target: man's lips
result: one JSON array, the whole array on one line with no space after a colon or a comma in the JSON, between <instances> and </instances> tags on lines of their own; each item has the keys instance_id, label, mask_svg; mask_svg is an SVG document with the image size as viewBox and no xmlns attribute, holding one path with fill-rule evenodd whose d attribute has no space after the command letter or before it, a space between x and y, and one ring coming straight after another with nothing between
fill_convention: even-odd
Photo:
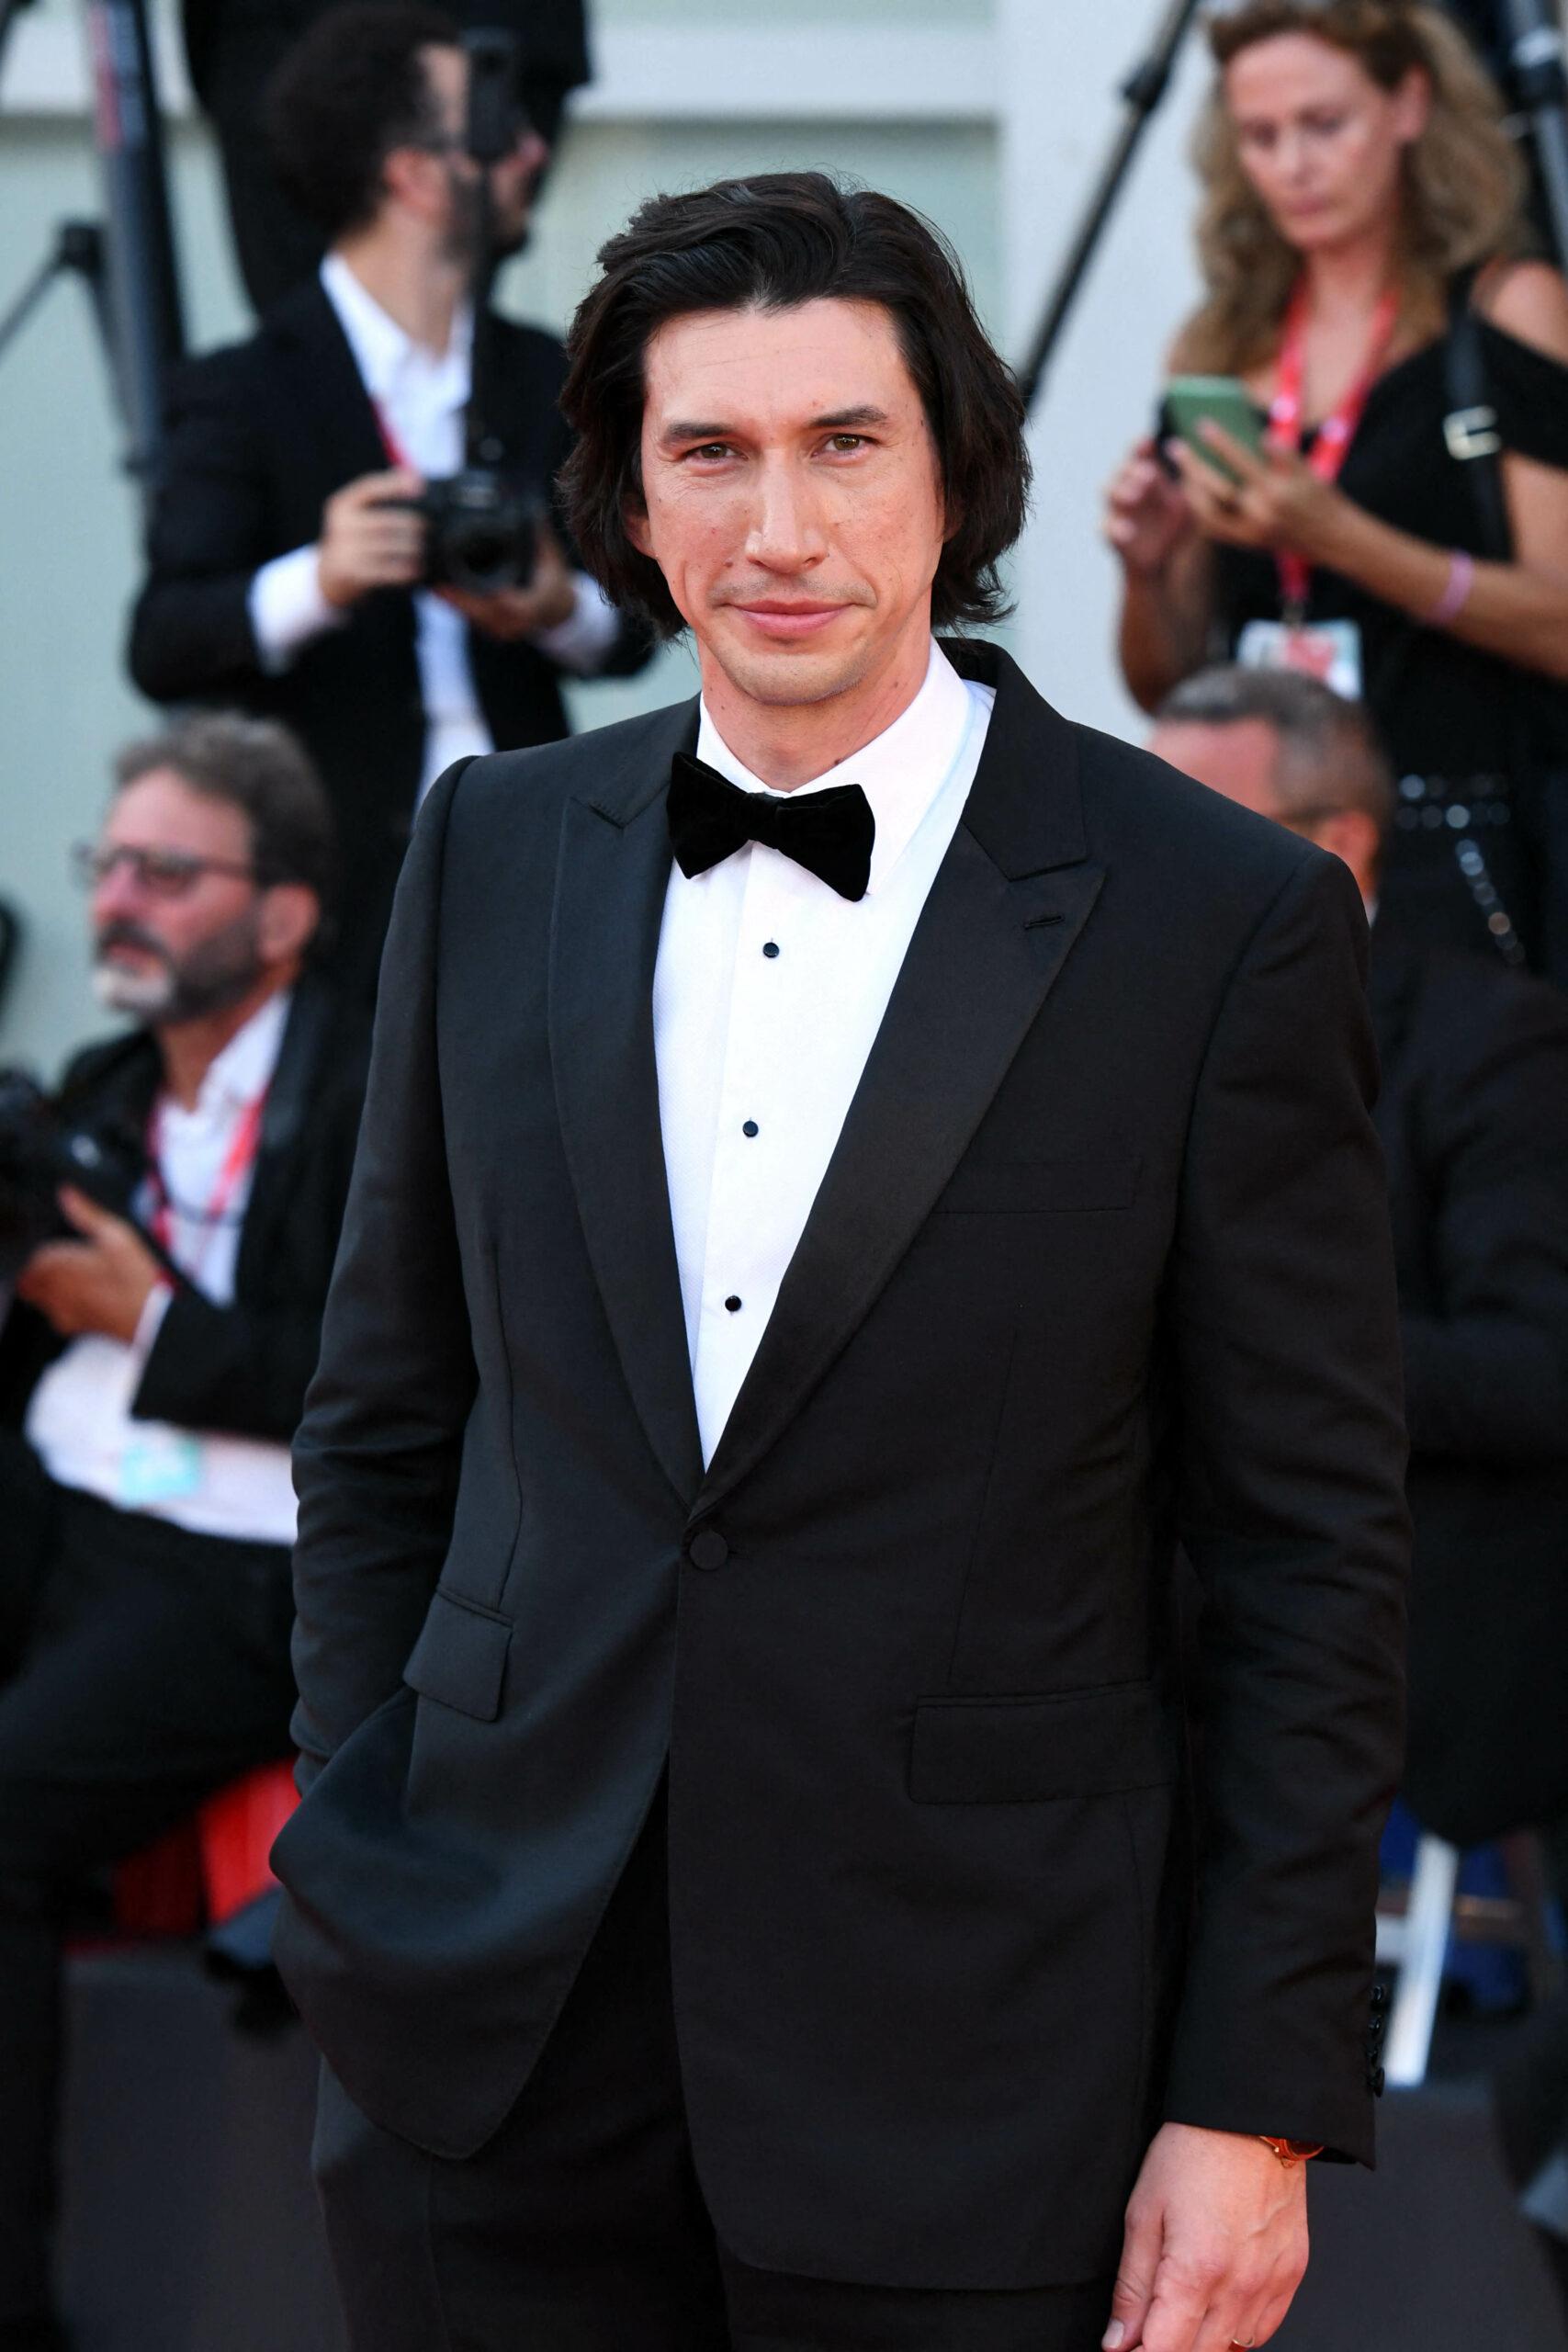
<instances>
[{"instance_id":1,"label":"man's lips","mask_svg":"<svg viewBox=\"0 0 1568 2352\"><path fill-rule=\"evenodd\" d=\"M842 603L804 603L765 599L736 604L731 607L762 635L784 640L807 637L822 629L850 607Z\"/></svg>"},{"instance_id":2,"label":"man's lips","mask_svg":"<svg viewBox=\"0 0 1568 2352\"><path fill-rule=\"evenodd\" d=\"M147 943L120 939L114 939L99 944L96 957L100 963L130 960L145 962L164 962L165 958L163 949Z\"/></svg>"}]
</instances>

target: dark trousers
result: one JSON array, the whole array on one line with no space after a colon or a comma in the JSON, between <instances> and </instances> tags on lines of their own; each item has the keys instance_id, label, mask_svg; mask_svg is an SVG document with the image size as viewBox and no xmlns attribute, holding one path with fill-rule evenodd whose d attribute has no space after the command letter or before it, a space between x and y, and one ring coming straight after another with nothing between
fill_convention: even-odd
<instances>
[{"instance_id":1,"label":"dark trousers","mask_svg":"<svg viewBox=\"0 0 1568 2352\"><path fill-rule=\"evenodd\" d=\"M152 1843L224 1782L288 1751L291 1703L289 1555L286 1548L203 1537L51 1486L13 1441L0 1456L0 1510L10 1536L0 1569L0 2338L48 2312L58 2080L61 2058L61 1963L63 1926L83 1877Z\"/></svg>"},{"instance_id":2,"label":"dark trousers","mask_svg":"<svg viewBox=\"0 0 1568 2352\"><path fill-rule=\"evenodd\" d=\"M325 2068L314 2160L354 2352L1093 2352L1109 2318L1111 2283L1019 2292L914 2291L830 2283L758 2271L736 2261L716 2242L694 2168L682 2102L671 1991L662 1807L655 1808L557 2026L521 2098L495 2140L465 2163L434 2158L368 2122Z\"/></svg>"}]
</instances>

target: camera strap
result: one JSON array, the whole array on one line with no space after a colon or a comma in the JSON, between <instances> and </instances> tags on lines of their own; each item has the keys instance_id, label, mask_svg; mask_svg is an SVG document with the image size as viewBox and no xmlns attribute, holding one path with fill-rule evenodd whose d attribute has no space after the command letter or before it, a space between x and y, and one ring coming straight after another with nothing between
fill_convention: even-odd
<instances>
[{"instance_id":1,"label":"camera strap","mask_svg":"<svg viewBox=\"0 0 1568 2352\"><path fill-rule=\"evenodd\" d=\"M1384 291L1375 311L1362 368L1342 401L1319 427L1305 460L1313 473L1325 483L1336 482L1359 429L1374 383L1382 371L1395 332L1400 308L1399 289L1392 285ZM1279 363L1277 390L1269 411L1266 437L1271 448L1300 455L1303 435L1304 389L1310 297L1305 277L1298 280L1287 314ZM1311 593L1311 566L1293 549L1280 549L1277 558L1286 622L1299 626Z\"/></svg>"}]
</instances>

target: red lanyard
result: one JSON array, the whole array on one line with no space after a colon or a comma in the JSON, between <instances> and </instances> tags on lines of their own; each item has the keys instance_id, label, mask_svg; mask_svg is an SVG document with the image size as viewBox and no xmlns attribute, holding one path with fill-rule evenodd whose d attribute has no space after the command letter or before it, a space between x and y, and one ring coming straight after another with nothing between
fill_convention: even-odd
<instances>
[{"instance_id":1,"label":"red lanyard","mask_svg":"<svg viewBox=\"0 0 1568 2352\"><path fill-rule=\"evenodd\" d=\"M380 401L373 400L371 403L385 453L392 466L409 470L415 470L401 446L385 409Z\"/></svg>"},{"instance_id":2,"label":"red lanyard","mask_svg":"<svg viewBox=\"0 0 1568 2352\"><path fill-rule=\"evenodd\" d=\"M194 1262L182 1266L193 1282L205 1263L215 1234L257 1156L266 1098L265 1089L247 1105L236 1126L207 1204L193 1219L205 1228ZM162 1167L164 1110L162 1102L154 1109L149 1142L150 1174L160 1196L149 1224L155 1238L171 1260L175 1260L173 1206Z\"/></svg>"},{"instance_id":3,"label":"red lanyard","mask_svg":"<svg viewBox=\"0 0 1568 2352\"><path fill-rule=\"evenodd\" d=\"M1375 312L1364 368L1341 404L1321 425L1306 459L1310 469L1322 481L1336 481L1361 422L1367 402L1392 344L1400 308L1399 289L1392 287L1383 293ZM1304 379L1310 299L1305 278L1299 280L1289 309L1279 364L1278 387L1269 413L1267 438L1272 447L1299 454L1302 446ZM1298 625L1311 592L1311 566L1294 550L1281 549L1277 556L1286 618Z\"/></svg>"}]
</instances>

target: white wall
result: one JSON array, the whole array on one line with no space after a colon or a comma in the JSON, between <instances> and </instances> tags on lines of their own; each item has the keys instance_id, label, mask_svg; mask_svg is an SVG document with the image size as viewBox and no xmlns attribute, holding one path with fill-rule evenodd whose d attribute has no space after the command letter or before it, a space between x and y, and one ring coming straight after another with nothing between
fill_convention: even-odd
<instances>
[{"instance_id":1,"label":"white wall","mask_svg":"<svg viewBox=\"0 0 1568 2352\"><path fill-rule=\"evenodd\" d=\"M598 72L543 204L535 249L508 277L507 305L559 327L591 277L595 248L643 194L742 169L809 164L852 174L917 204L942 225L964 256L984 317L1010 356L1021 357L1071 226L1121 115L1114 89L1153 32L1154 0L597 0ZM63 879L66 844L94 826L111 747L151 718L118 675L124 611L138 575L134 498L117 470L118 441L82 291L59 287L0 367L0 891L22 905L29 933L24 964L0 1021L0 1054L51 1063L98 1023L85 989L81 910ZM1113 570L1098 538L1100 485L1150 412L1161 347L1190 292L1185 239L1190 199L1179 153L1201 73L1195 40L1183 82L1149 141L1047 389L1032 436L1039 476L1035 518L1016 565L1021 612L1006 635L1043 688L1074 714L1115 729L1136 726L1111 661ZM20 17L0 85L0 305L28 275L60 218L96 208L75 0L42 0ZM171 0L159 0L178 238L194 340L202 346L244 329L209 144L189 111L170 33ZM673 650L640 679L577 695L584 726L691 691L690 662Z\"/></svg>"}]
</instances>

